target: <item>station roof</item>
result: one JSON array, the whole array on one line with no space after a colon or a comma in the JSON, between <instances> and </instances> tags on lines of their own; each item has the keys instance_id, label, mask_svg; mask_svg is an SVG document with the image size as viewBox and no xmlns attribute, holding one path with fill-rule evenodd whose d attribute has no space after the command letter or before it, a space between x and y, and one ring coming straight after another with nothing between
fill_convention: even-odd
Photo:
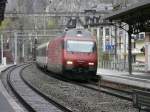
<instances>
[{"instance_id":1,"label":"station roof","mask_svg":"<svg viewBox=\"0 0 150 112\"><path fill-rule=\"evenodd\" d=\"M128 55L129 59L128 57L129 66L128 69L129 67L129 72L131 75L132 71L132 62L130 57L132 57L131 40L131 34L136 34L140 32L150 32L150 0L146 1L142 1L142 3L138 3L129 7L125 9L122 9L118 11L114 12L111 12L113 13L109 15L105 17L104 16L104 20L106 20L120 22L120 23L123 22L127 23L129 26L128 32L129 36L128 47L129 47L128 51Z\"/></svg>"},{"instance_id":2,"label":"station roof","mask_svg":"<svg viewBox=\"0 0 150 112\"><path fill-rule=\"evenodd\" d=\"M150 28L150 0L148 1L147 1L135 4L125 9L122 9L118 11L114 12L113 12L110 14L104 17L105 20L113 21L117 21L124 22L132 26L133 28L133 30L135 30L136 30L137 33L142 31L146 32L144 31L150 31L149 26ZM133 32L135 31L132 32L135 33Z\"/></svg>"},{"instance_id":3,"label":"station roof","mask_svg":"<svg viewBox=\"0 0 150 112\"><path fill-rule=\"evenodd\" d=\"M1 23L4 18L5 7L6 5L7 0L0 0L0 25Z\"/></svg>"},{"instance_id":4,"label":"station roof","mask_svg":"<svg viewBox=\"0 0 150 112\"><path fill-rule=\"evenodd\" d=\"M149 16L150 14L150 1L146 1L148 2L143 2L135 4L127 8L120 10L116 12L112 12L112 14L110 14L103 19L107 19L112 20L122 19L123 21L123 17L125 17L129 15L132 16L134 16L135 13L139 12L139 11L143 13L147 16Z\"/></svg>"}]
</instances>

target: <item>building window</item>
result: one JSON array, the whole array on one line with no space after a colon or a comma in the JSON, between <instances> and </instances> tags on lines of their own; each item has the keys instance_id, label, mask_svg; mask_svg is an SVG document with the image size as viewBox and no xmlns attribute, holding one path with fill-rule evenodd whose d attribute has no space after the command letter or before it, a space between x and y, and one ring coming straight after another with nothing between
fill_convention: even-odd
<instances>
[{"instance_id":1,"label":"building window","mask_svg":"<svg viewBox=\"0 0 150 112\"><path fill-rule=\"evenodd\" d=\"M109 36L110 35L109 28L106 28L105 31L106 36Z\"/></svg>"},{"instance_id":2,"label":"building window","mask_svg":"<svg viewBox=\"0 0 150 112\"><path fill-rule=\"evenodd\" d=\"M136 40L143 40L145 38L145 34L144 33L140 33L136 35Z\"/></svg>"},{"instance_id":3,"label":"building window","mask_svg":"<svg viewBox=\"0 0 150 112\"><path fill-rule=\"evenodd\" d=\"M139 39L143 40L145 36L144 37L144 33L140 33L142 34L139 34Z\"/></svg>"}]
</instances>

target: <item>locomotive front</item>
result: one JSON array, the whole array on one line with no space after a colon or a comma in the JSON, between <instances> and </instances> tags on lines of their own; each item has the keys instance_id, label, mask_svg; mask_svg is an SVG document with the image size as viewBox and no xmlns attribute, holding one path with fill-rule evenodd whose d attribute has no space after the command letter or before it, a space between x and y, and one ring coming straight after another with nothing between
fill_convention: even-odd
<instances>
[{"instance_id":1,"label":"locomotive front","mask_svg":"<svg viewBox=\"0 0 150 112\"><path fill-rule=\"evenodd\" d=\"M90 32L83 30L74 30L70 32L66 36L64 40L64 70L67 71L71 71L77 73L90 73L96 75L97 67L97 54L96 43L95 39L91 36Z\"/></svg>"}]
</instances>

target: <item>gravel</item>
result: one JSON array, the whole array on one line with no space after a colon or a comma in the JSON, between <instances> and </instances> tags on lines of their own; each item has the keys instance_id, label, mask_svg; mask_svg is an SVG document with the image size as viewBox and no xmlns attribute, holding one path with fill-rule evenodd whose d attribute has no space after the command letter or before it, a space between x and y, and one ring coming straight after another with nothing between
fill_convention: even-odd
<instances>
[{"instance_id":1,"label":"gravel","mask_svg":"<svg viewBox=\"0 0 150 112\"><path fill-rule=\"evenodd\" d=\"M34 86L36 87L46 94L51 98L55 100L61 104L66 106L72 109L73 111L74 112L138 112L138 110L134 108L133 107L132 102L131 102L124 100L121 99L114 96L111 96L107 94L95 91L73 84L59 80L48 75L47 75L39 70L35 65L33 65L28 67L21 73L23 73L23 77L28 81Z\"/></svg>"}]
</instances>

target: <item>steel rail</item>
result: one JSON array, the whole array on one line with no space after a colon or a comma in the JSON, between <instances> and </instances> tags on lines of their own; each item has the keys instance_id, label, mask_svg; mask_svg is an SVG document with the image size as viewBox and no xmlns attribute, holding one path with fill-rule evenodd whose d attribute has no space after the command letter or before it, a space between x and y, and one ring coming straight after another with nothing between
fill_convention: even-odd
<instances>
[{"instance_id":1,"label":"steel rail","mask_svg":"<svg viewBox=\"0 0 150 112\"><path fill-rule=\"evenodd\" d=\"M15 95L18 99L24 106L28 111L29 109L29 112L36 112L32 106L28 104L16 90L12 83L10 78L11 72L15 70L17 68L21 66L17 66L13 69L12 70L11 69L7 75L7 82L9 86ZM24 65L20 65L22 66Z\"/></svg>"},{"instance_id":2,"label":"steel rail","mask_svg":"<svg viewBox=\"0 0 150 112\"><path fill-rule=\"evenodd\" d=\"M26 84L33 90L38 94L44 98L44 99L50 103L54 104L54 105L60 109L65 112L72 112L72 110L68 107L66 107L62 105L53 99L52 100L49 96L42 92L37 88L32 85L26 80L24 78L22 75L23 69L25 69L24 67L20 72L20 76L21 78L25 83ZM26 67L27 67L27 66L26 65Z\"/></svg>"},{"instance_id":3,"label":"steel rail","mask_svg":"<svg viewBox=\"0 0 150 112\"><path fill-rule=\"evenodd\" d=\"M123 94L132 95L132 93L120 90L105 86L100 86L98 90L98 88L95 88L85 84L77 83L77 85L90 89L101 92L114 96L116 96L116 97L130 101L132 101L132 98L130 97L126 97L128 96L120 95Z\"/></svg>"}]
</instances>

